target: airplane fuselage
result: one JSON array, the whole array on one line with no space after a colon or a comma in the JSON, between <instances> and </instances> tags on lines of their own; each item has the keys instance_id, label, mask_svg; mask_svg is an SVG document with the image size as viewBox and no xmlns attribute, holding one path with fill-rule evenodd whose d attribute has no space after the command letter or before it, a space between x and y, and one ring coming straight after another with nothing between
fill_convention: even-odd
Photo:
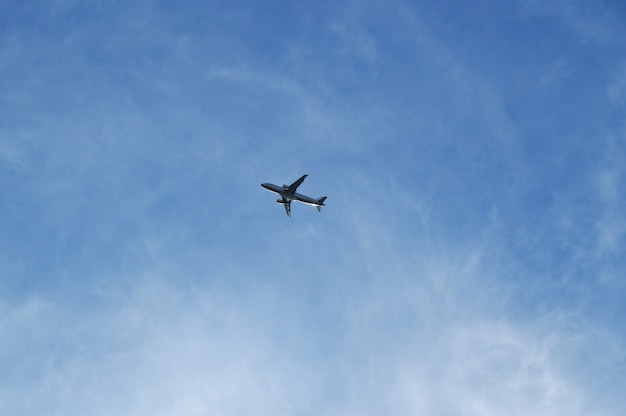
<instances>
[{"instance_id":1,"label":"airplane fuselage","mask_svg":"<svg viewBox=\"0 0 626 416\"><path fill-rule=\"evenodd\" d=\"M323 206L323 203L320 204L316 199L300 194L296 192L292 193L288 192L290 191L284 187L279 186L269 183L263 183L261 186L265 188L280 195L284 199L290 201L295 200L300 202L306 204L314 206Z\"/></svg>"}]
</instances>

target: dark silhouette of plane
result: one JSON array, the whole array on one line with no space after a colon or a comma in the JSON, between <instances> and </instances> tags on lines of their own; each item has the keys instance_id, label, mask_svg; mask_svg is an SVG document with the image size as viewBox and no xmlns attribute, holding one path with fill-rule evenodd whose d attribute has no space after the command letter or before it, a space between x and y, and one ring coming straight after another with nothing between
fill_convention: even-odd
<instances>
[{"instance_id":1,"label":"dark silhouette of plane","mask_svg":"<svg viewBox=\"0 0 626 416\"><path fill-rule=\"evenodd\" d=\"M275 202L283 204L287 214L290 218L291 214L291 202L295 200L308 205L316 206L321 213L321 207L325 206L324 202L327 198L326 196L316 199L296 193L297 189L307 176L306 174L290 185L283 185L282 187L268 183L261 184L262 187L278 194L282 197Z\"/></svg>"}]
</instances>

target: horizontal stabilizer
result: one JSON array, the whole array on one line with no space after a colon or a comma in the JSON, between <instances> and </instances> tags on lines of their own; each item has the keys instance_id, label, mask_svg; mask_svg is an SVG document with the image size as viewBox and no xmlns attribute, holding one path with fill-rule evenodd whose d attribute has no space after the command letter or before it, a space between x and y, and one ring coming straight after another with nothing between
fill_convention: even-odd
<instances>
[{"instance_id":1,"label":"horizontal stabilizer","mask_svg":"<svg viewBox=\"0 0 626 416\"><path fill-rule=\"evenodd\" d=\"M319 198L317 201L318 206L317 204L316 206L318 210L318 212L322 212L321 211L322 206L324 206L324 203L327 198L326 196Z\"/></svg>"}]
</instances>

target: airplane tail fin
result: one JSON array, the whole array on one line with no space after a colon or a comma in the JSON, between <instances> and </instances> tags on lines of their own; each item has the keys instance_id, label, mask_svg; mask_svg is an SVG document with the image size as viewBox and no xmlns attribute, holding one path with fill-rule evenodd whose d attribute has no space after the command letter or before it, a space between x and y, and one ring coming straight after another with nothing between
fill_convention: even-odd
<instances>
[{"instance_id":1,"label":"airplane tail fin","mask_svg":"<svg viewBox=\"0 0 626 416\"><path fill-rule=\"evenodd\" d=\"M321 211L322 206L324 206L324 203L327 198L326 196L325 196L318 199L317 202L320 205L317 205L318 212L322 212Z\"/></svg>"}]
</instances>

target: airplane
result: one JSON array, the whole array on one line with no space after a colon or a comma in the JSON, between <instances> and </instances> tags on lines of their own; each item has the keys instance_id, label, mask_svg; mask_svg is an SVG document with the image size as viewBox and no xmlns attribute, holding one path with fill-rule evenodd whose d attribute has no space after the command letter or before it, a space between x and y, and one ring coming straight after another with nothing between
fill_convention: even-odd
<instances>
[{"instance_id":1,"label":"airplane","mask_svg":"<svg viewBox=\"0 0 626 416\"><path fill-rule=\"evenodd\" d=\"M280 187L274 184L266 183L261 184L262 187L278 194L282 197L275 202L283 204L286 212L289 217L291 216L291 203L293 200L301 202L308 205L316 206L321 213L321 207L326 205L324 203L327 198L326 196L316 199L312 198L296 193L296 190L308 175L306 174L290 185L284 185Z\"/></svg>"}]
</instances>

